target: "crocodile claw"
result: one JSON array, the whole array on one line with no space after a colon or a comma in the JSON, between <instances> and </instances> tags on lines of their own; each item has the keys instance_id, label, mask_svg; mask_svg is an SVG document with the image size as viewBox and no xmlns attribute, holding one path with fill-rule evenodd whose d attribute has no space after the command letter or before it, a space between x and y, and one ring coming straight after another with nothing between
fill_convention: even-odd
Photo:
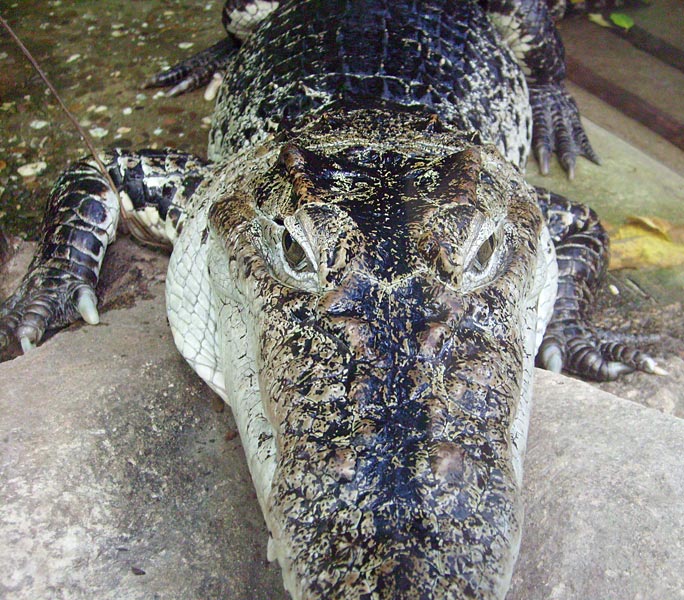
<instances>
[{"instance_id":1,"label":"crocodile claw","mask_svg":"<svg viewBox=\"0 0 684 600\"><path fill-rule=\"evenodd\" d=\"M85 287L78 291L77 310L85 322L92 325L97 325L100 320L99 314L97 310L97 298L94 292L91 288Z\"/></svg>"},{"instance_id":2,"label":"crocodile claw","mask_svg":"<svg viewBox=\"0 0 684 600\"><path fill-rule=\"evenodd\" d=\"M600 160L591 146L580 119L579 111L575 102L560 83L548 83L546 84L530 84L529 90L533 116L533 135L532 146L534 154L540 166L541 173L545 175L549 173L549 158L553 151L557 153L561 165L571 180L574 176L577 156L583 156L595 163L600 165Z\"/></svg>"},{"instance_id":3,"label":"crocodile claw","mask_svg":"<svg viewBox=\"0 0 684 600\"><path fill-rule=\"evenodd\" d=\"M612 381L623 375L637 370L652 374L667 375L666 371L658 366L655 360L647 354L628 344L614 340L619 334L611 333L611 341L603 340L602 335L587 324L578 320L561 324L552 324L547 331L537 355L537 365L553 372L564 371L588 379L599 381Z\"/></svg>"},{"instance_id":4,"label":"crocodile claw","mask_svg":"<svg viewBox=\"0 0 684 600\"><path fill-rule=\"evenodd\" d=\"M566 172L570 180L574 179L575 172L575 168L576 160L574 155L570 154L559 156L559 161L563 168Z\"/></svg>"},{"instance_id":5,"label":"crocodile claw","mask_svg":"<svg viewBox=\"0 0 684 600\"><path fill-rule=\"evenodd\" d=\"M0 306L0 351L5 359L7 354L17 350L8 350L13 340L18 341L23 353L30 351L42 340L47 330L66 326L82 317L88 324L96 324L100 321L97 309L97 299L94 289L82 280L68 272L57 268L39 266L27 274L17 290Z\"/></svg>"},{"instance_id":6,"label":"crocodile claw","mask_svg":"<svg viewBox=\"0 0 684 600\"><path fill-rule=\"evenodd\" d=\"M550 168L550 161L551 151L545 146L543 145L536 149L536 157L540 167L540 170L543 175L548 175Z\"/></svg>"},{"instance_id":7,"label":"crocodile claw","mask_svg":"<svg viewBox=\"0 0 684 600\"><path fill-rule=\"evenodd\" d=\"M645 372L661 376L668 376L669 372L663 368L659 367L655 360L649 356L645 355L642 359L642 365L640 370L642 370Z\"/></svg>"},{"instance_id":8,"label":"crocodile claw","mask_svg":"<svg viewBox=\"0 0 684 600\"><path fill-rule=\"evenodd\" d=\"M220 74L229 65L238 46L238 42L234 38L229 36L219 42L160 73L156 74L145 83L142 87L171 87L166 96L176 96L199 88L209 84L209 92L204 96L211 95L213 89L213 95L218 87L212 79L216 74Z\"/></svg>"},{"instance_id":9,"label":"crocodile claw","mask_svg":"<svg viewBox=\"0 0 684 600\"><path fill-rule=\"evenodd\" d=\"M36 344L31 341L27 336L24 336L20 338L20 343L23 353L25 354L36 347Z\"/></svg>"}]
</instances>

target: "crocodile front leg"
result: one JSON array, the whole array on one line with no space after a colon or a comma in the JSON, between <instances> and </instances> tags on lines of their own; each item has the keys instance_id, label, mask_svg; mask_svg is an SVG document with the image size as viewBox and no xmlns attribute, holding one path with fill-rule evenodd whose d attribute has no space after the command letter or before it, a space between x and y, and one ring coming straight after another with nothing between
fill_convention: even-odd
<instances>
[{"instance_id":1,"label":"crocodile front leg","mask_svg":"<svg viewBox=\"0 0 684 600\"><path fill-rule=\"evenodd\" d=\"M72 166L61 175L50 193L37 252L19 287L0 307L0 352L5 354L12 341L17 340L24 353L40 342L47 330L63 327L81 318L92 325L99 321L95 291L107 247L114 240L121 215L121 207L132 231L146 241L172 243L183 224L185 206L206 173L206 164L193 156L173 151L142 151L138 153L115 150L105 156L105 163L122 201L120 206L117 194L104 176L93 164L84 160Z\"/></svg>"},{"instance_id":2,"label":"crocodile front leg","mask_svg":"<svg viewBox=\"0 0 684 600\"><path fill-rule=\"evenodd\" d=\"M527 79L533 116L533 133L532 148L543 175L548 173L551 154L555 151L562 166L570 178L574 177L575 162L578 156L583 156L596 163L600 161L591 146L580 120L579 111L575 102L565 89L563 82L566 75L564 49L560 36L554 25L547 0L480 0L492 22L521 65Z\"/></svg>"},{"instance_id":3,"label":"crocodile front leg","mask_svg":"<svg viewBox=\"0 0 684 600\"><path fill-rule=\"evenodd\" d=\"M120 212L117 197L97 168L86 162L80 162L68 169L57 181L50 194L42 228L42 233L37 252L30 265L28 272L16 292L10 296L0 308L0 351L10 343L11 338L16 337L25 353L42 338L46 329L64 326L76 320L79 315L90 324L99 322L96 306L95 288L107 246L114 240Z\"/></svg>"},{"instance_id":4,"label":"crocodile front leg","mask_svg":"<svg viewBox=\"0 0 684 600\"><path fill-rule=\"evenodd\" d=\"M136 152L121 150L113 150L108 156L107 168L120 196L126 223L135 237L144 242L171 246L182 229L186 205L211 168L207 162L191 154L168 149L160 150L147 149Z\"/></svg>"},{"instance_id":5,"label":"crocodile front leg","mask_svg":"<svg viewBox=\"0 0 684 600\"><path fill-rule=\"evenodd\" d=\"M616 340L616 333L598 331L590 323L588 316L599 286L602 282L608 262L609 250L608 236L594 211L585 205L576 203L542 188L536 188L540 207L547 223L556 251L559 274L557 296L552 317L537 355L538 365L558 373L562 370L590 379L599 380L614 380L622 374L637 370L653 373L663 373L652 358L634 347Z\"/></svg>"},{"instance_id":6,"label":"crocodile front leg","mask_svg":"<svg viewBox=\"0 0 684 600\"><path fill-rule=\"evenodd\" d=\"M227 34L223 40L160 73L155 74L145 85L145 87L173 87L167 92L167 96L176 96L209 84L214 77L219 84L222 80L222 73L227 69L240 46L262 20L278 7L280 1L256 0L226 0L222 13L222 22ZM216 86L209 85L206 95L209 100L214 97Z\"/></svg>"}]
</instances>

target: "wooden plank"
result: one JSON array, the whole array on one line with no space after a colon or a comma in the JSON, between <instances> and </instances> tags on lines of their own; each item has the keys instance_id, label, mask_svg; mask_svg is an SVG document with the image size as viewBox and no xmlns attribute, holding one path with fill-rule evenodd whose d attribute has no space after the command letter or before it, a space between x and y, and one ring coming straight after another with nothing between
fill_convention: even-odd
<instances>
[{"instance_id":1,"label":"wooden plank","mask_svg":"<svg viewBox=\"0 0 684 600\"><path fill-rule=\"evenodd\" d=\"M612 28L611 31L620 37L628 41L635 47L650 54L662 62L680 71L684 72L684 51L677 47L651 33L638 25L634 25L627 31L620 28Z\"/></svg>"},{"instance_id":2,"label":"wooden plank","mask_svg":"<svg viewBox=\"0 0 684 600\"><path fill-rule=\"evenodd\" d=\"M568 55L566 62L568 78L573 82L612 106L631 118L641 123L679 148L684 150L684 124L640 97L598 74L573 57Z\"/></svg>"}]
</instances>

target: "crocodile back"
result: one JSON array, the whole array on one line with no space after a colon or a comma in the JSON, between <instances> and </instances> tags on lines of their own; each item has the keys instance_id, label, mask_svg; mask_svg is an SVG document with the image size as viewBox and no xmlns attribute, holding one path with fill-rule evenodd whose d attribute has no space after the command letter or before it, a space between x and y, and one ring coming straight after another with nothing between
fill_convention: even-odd
<instances>
[{"instance_id":1,"label":"crocodile back","mask_svg":"<svg viewBox=\"0 0 684 600\"><path fill-rule=\"evenodd\" d=\"M267 19L242 47L219 95L210 140L209 157L216 162L247 145L257 144L273 133L296 130L307 117L333 107L363 108L382 104L431 113L465 133L478 133L484 142L493 142L510 162L523 166L527 156L531 133L531 115L524 77L512 54L500 39L477 2L437 0L415 2L399 0L307 1L287 1Z\"/></svg>"}]
</instances>

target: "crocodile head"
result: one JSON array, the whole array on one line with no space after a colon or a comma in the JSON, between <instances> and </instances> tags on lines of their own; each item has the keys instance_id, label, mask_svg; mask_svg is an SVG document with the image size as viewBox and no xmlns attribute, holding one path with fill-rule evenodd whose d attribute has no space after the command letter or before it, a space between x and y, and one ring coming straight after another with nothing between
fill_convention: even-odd
<instances>
[{"instance_id":1,"label":"crocodile head","mask_svg":"<svg viewBox=\"0 0 684 600\"><path fill-rule=\"evenodd\" d=\"M265 174L240 176L227 196L212 206L209 267L218 313L226 391L238 422L258 494L271 535L269 550L282 566L286 586L294 598L497 598L505 596L519 544L521 467L538 322L546 319L555 284L545 285L551 250L534 195L519 173L492 148L474 144L425 120L404 116L400 128L389 125L378 136L379 116L367 122L358 117L313 127L279 148Z\"/></svg>"}]
</instances>

